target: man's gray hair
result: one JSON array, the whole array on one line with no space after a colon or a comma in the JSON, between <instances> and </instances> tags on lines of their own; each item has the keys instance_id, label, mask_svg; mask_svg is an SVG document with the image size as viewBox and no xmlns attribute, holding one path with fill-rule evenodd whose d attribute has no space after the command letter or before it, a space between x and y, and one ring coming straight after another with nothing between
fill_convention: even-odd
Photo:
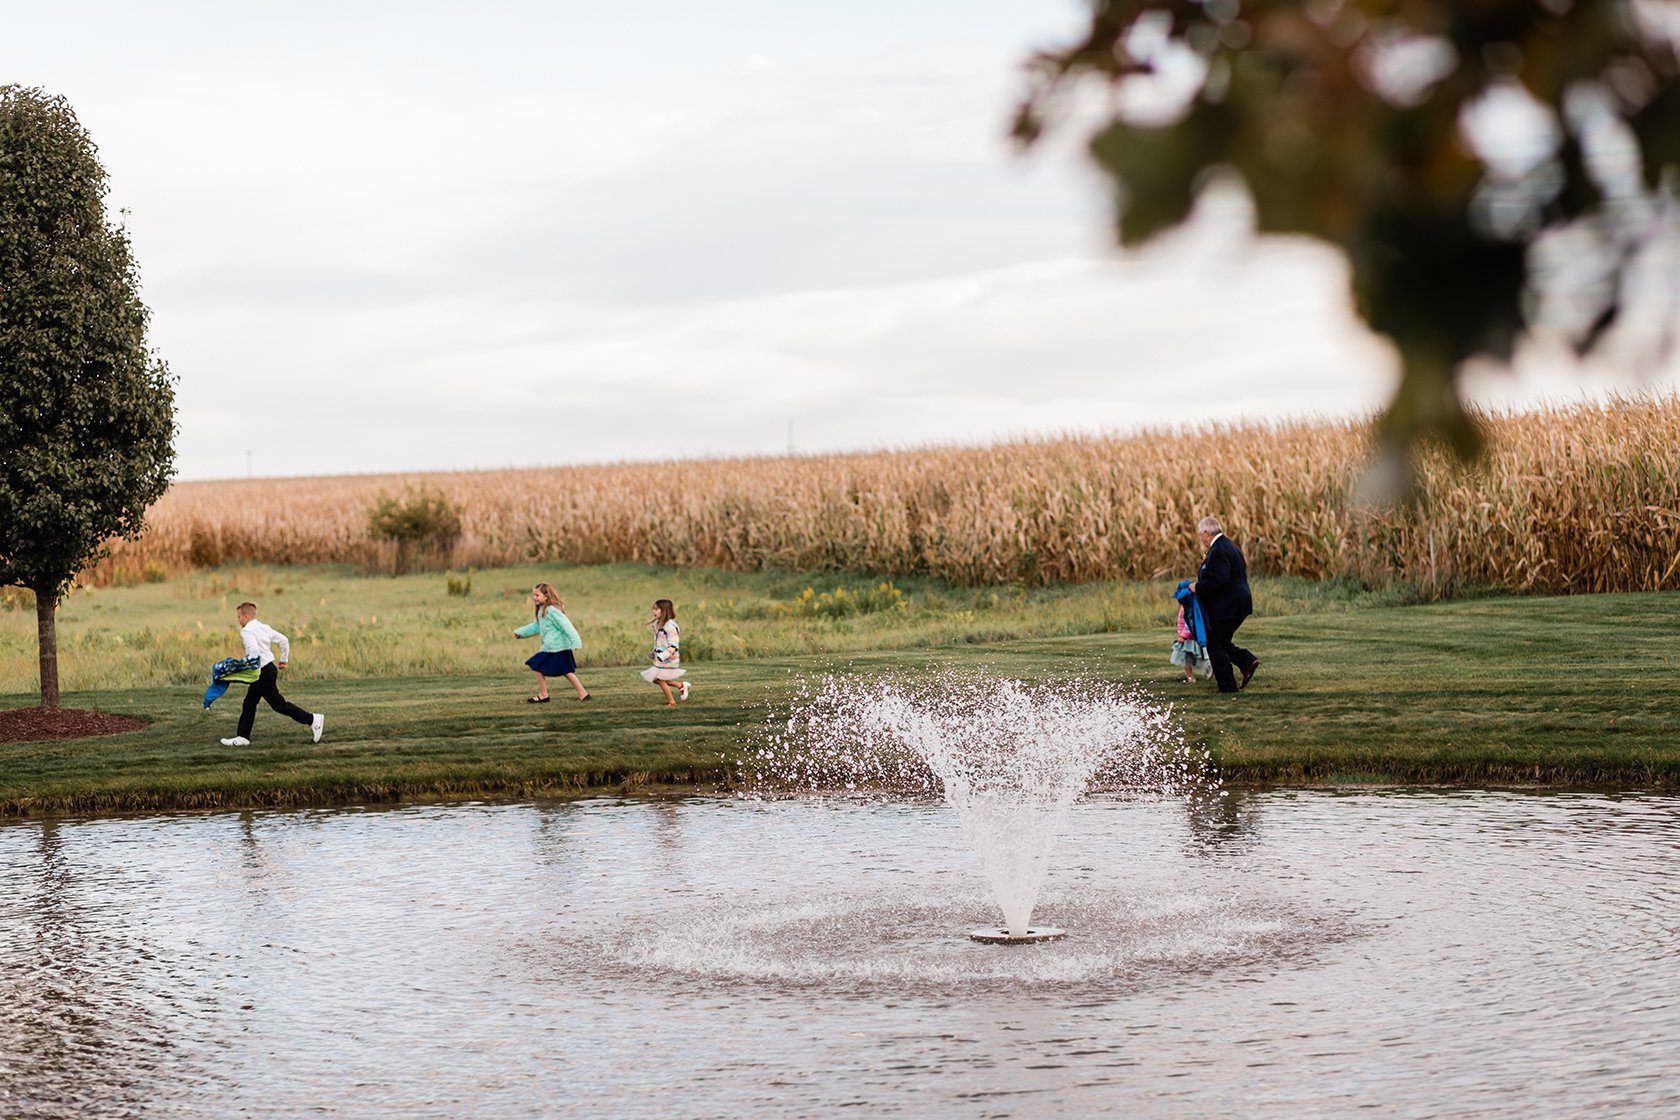
<instances>
[{"instance_id":1,"label":"man's gray hair","mask_svg":"<svg viewBox=\"0 0 1680 1120\"><path fill-rule=\"evenodd\" d=\"M1197 530L1202 533L1215 534L1222 532L1221 524L1218 518L1211 515L1202 517L1197 525Z\"/></svg>"}]
</instances>

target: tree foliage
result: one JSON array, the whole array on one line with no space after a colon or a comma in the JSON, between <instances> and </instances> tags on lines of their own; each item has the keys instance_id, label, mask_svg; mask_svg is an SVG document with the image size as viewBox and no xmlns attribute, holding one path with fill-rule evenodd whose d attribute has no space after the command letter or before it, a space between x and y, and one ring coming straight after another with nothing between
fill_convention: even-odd
<instances>
[{"instance_id":1,"label":"tree foliage","mask_svg":"<svg viewBox=\"0 0 1680 1120\"><path fill-rule=\"evenodd\" d=\"M0 584L25 586L35 592L40 627L43 707L57 707L56 647L52 614L75 574L100 556L112 536L138 537L146 509L163 494L173 474L174 398L172 377L146 345L147 310L140 300L138 275L125 231L105 217L107 179L90 138L65 100L36 89L0 85Z\"/></svg>"},{"instance_id":2,"label":"tree foliage","mask_svg":"<svg viewBox=\"0 0 1680 1120\"><path fill-rule=\"evenodd\" d=\"M1675 4L1635 0L1095 0L1088 32L1079 42L1032 59L1033 86L1015 121L1018 141L1033 144L1081 86L1096 80L1116 96L1089 143L1089 153L1119 188L1118 239L1135 246L1185 221L1210 177L1233 173L1247 187L1259 232L1310 235L1339 248L1349 261L1355 307L1370 326L1397 343L1403 380L1382 425L1391 446L1405 447L1420 435L1442 435L1466 453L1478 442L1455 389L1459 366L1473 356L1507 359L1519 334L1540 325L1563 333L1583 352L1594 347L1635 300L1631 283L1661 229L1673 229L1680 154L1680 23ZM1658 331L1652 353L1666 353L1673 334ZM1672 305L1652 316L1671 323Z\"/></svg>"},{"instance_id":3,"label":"tree foliage","mask_svg":"<svg viewBox=\"0 0 1680 1120\"><path fill-rule=\"evenodd\" d=\"M460 512L443 493L423 486L408 491L403 501L381 493L368 513L368 526L371 537L395 542L397 553L393 574L402 574L410 569L418 550L430 550L445 564L461 534L462 522Z\"/></svg>"}]
</instances>

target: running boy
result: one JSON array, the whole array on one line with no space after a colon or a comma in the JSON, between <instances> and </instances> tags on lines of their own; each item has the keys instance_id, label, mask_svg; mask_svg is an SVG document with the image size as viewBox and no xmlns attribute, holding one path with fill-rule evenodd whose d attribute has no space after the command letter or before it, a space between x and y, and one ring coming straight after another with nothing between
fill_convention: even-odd
<instances>
[{"instance_id":1,"label":"running boy","mask_svg":"<svg viewBox=\"0 0 1680 1120\"><path fill-rule=\"evenodd\" d=\"M257 619L257 606L248 600L235 609L246 656L258 658L260 662L259 678L248 686L244 699L236 737L220 739L223 746L236 747L249 746L259 700L264 700L276 711L310 727L313 741L320 742L324 725L324 715L310 713L285 700L277 688L277 672L289 663L289 641L285 635ZM279 648L278 659L272 648L277 644Z\"/></svg>"}]
</instances>

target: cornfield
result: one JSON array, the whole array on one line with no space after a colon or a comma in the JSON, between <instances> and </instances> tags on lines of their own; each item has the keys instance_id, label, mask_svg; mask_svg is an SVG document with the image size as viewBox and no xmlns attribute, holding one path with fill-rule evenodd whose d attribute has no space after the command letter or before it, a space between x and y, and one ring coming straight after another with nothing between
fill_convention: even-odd
<instances>
[{"instance_id":1,"label":"cornfield","mask_svg":"<svg viewBox=\"0 0 1680 1120\"><path fill-rule=\"evenodd\" d=\"M143 538L117 544L87 582L125 582L232 562L388 564L390 545L369 539L368 512L380 497L421 485L442 493L462 514L461 534L442 563L483 568L516 563L637 561L663 565L934 576L965 585L1157 578L1183 568L1198 517L1215 512L1258 572L1322 579L1345 577L1380 586L1407 580L1429 597L1487 585L1528 592L1595 592L1680 588L1680 399L1668 397L1482 418L1489 436L1489 453L1469 466L1427 449L1421 456L1417 500L1404 506L1371 510L1351 498L1366 466L1370 424L1323 422L1213 427L1124 438L1078 437L987 446L836 455L452 473L177 483L150 513Z\"/></svg>"}]
</instances>

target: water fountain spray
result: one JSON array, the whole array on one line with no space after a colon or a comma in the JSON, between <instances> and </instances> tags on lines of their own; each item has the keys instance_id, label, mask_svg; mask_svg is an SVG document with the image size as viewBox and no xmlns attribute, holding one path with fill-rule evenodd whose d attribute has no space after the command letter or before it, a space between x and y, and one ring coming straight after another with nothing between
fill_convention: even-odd
<instances>
[{"instance_id":1,"label":"water fountain spray","mask_svg":"<svg viewBox=\"0 0 1680 1120\"><path fill-rule=\"evenodd\" d=\"M1052 940L1066 935L1060 928L1032 926L1031 918L1069 807L1094 784L1158 795L1182 794L1207 784L1207 757L1185 749L1166 708L1108 682L1076 680L1031 686L1017 681L947 676L915 683L885 682L872 678L830 676L799 692L791 709L753 761L759 781L816 791L940 793L953 809L1003 912L1003 925L972 931L973 939L997 944Z\"/></svg>"}]
</instances>

